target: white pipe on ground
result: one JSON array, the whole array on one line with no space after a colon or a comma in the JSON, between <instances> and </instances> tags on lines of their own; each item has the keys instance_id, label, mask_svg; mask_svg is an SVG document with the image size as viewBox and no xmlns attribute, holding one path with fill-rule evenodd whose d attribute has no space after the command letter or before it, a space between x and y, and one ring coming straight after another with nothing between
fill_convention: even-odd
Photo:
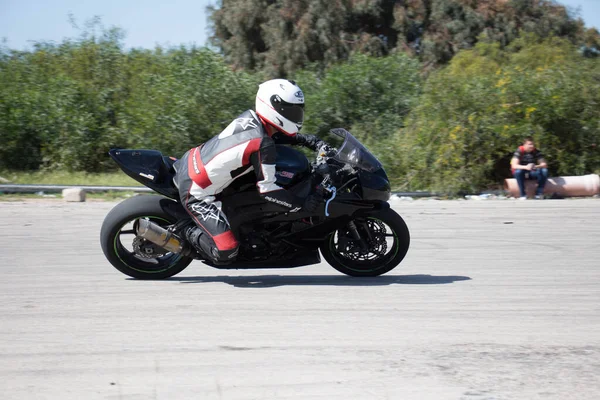
<instances>
[{"instance_id":1,"label":"white pipe on ground","mask_svg":"<svg viewBox=\"0 0 600 400\"><path fill-rule=\"evenodd\" d=\"M556 194L566 197L582 197L600 194L600 176L591 173L591 175L554 177L549 177L544 189L544 194L549 195ZM513 178L509 179L505 179L504 185L504 189L514 197L519 197L520 193L516 179ZM537 187L537 180L527 180L525 183L526 192L529 197L533 196Z\"/></svg>"}]
</instances>

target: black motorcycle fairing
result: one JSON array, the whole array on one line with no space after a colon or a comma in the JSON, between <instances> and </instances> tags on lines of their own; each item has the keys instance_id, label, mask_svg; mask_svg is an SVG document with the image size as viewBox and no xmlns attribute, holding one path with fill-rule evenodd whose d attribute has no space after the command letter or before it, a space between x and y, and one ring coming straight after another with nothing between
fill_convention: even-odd
<instances>
[{"instance_id":1,"label":"black motorcycle fairing","mask_svg":"<svg viewBox=\"0 0 600 400\"><path fill-rule=\"evenodd\" d=\"M303 210L296 212L288 212L277 205L263 200L253 185L244 191L233 193L222 198L223 210L228 217L229 222L234 232L242 225L250 223L267 223L291 221L325 215L326 202L322 203L314 212L307 212ZM379 195L380 199L363 199L354 193L340 193L331 201L327 207L330 219L348 216L352 217L356 214L381 209L385 196L385 191L373 189L374 197ZM297 196L304 198L309 194L313 183L311 179L307 179L288 189Z\"/></svg>"},{"instance_id":2,"label":"black motorcycle fairing","mask_svg":"<svg viewBox=\"0 0 600 400\"><path fill-rule=\"evenodd\" d=\"M368 200L388 201L391 195L391 189L388 177L384 170L381 168L373 172L371 172L364 170L359 170L358 173L359 186L361 189L363 199Z\"/></svg>"},{"instance_id":3,"label":"black motorcycle fairing","mask_svg":"<svg viewBox=\"0 0 600 400\"><path fill-rule=\"evenodd\" d=\"M223 211L227 216L234 233L240 225L263 219L268 216L289 214L291 216L288 220L292 220L310 216L314 213L307 213L303 211L291 213L287 210L276 204L267 201L262 198L257 191L254 178L253 184L244 184L241 182L226 189L218 196L218 200L222 201ZM299 198L305 198L310 194L312 183L310 177L290 186L286 189Z\"/></svg>"},{"instance_id":4,"label":"black motorcycle fairing","mask_svg":"<svg viewBox=\"0 0 600 400\"><path fill-rule=\"evenodd\" d=\"M175 173L173 166L174 161L168 157L164 157L159 151L152 150L110 149L109 154L126 174L137 181L163 195L173 199L178 199L178 191L173 182L173 177Z\"/></svg>"},{"instance_id":5,"label":"black motorcycle fairing","mask_svg":"<svg viewBox=\"0 0 600 400\"><path fill-rule=\"evenodd\" d=\"M179 201L165 198L163 202L161 199L161 207L166 213L179 220L191 219L191 216Z\"/></svg>"},{"instance_id":6,"label":"black motorcycle fairing","mask_svg":"<svg viewBox=\"0 0 600 400\"><path fill-rule=\"evenodd\" d=\"M230 264L216 265L213 264L208 261L204 261L206 264L219 269L257 269L280 268L294 268L321 263L320 255L317 248L312 249L294 253L292 256L284 258L272 258L265 260L250 261L238 260Z\"/></svg>"},{"instance_id":7,"label":"black motorcycle fairing","mask_svg":"<svg viewBox=\"0 0 600 400\"><path fill-rule=\"evenodd\" d=\"M350 196L341 196L330 202L328 209L329 217L324 217L326 204L322 204L319 209L312 213L304 212L263 215L259 223L271 224L277 222L290 222L315 217L321 219L324 224L342 218L347 218L350 220L358 216L368 215L370 213L389 208L389 203L381 201L369 201L359 200Z\"/></svg>"},{"instance_id":8,"label":"black motorcycle fairing","mask_svg":"<svg viewBox=\"0 0 600 400\"><path fill-rule=\"evenodd\" d=\"M329 233L344 226L351 220L359 216L363 216L389 207L389 203L380 201L364 201L351 194L344 194L330 202L329 209L330 217L325 217L325 203L313 213L299 211L295 213L283 212L279 207L266 203L245 204L236 208L232 208L229 214L229 221L235 234L239 236L244 227L253 227L249 232L245 232L241 237L252 233L255 227L262 226L276 226L278 233L268 232L268 242L272 244L277 240L288 239L293 242L291 244L297 247L313 247L319 245L314 242L323 240ZM251 197L244 197L241 193L237 198L242 204L246 201L250 202ZM302 229L296 228L302 225ZM250 196L249 192L246 196Z\"/></svg>"}]
</instances>

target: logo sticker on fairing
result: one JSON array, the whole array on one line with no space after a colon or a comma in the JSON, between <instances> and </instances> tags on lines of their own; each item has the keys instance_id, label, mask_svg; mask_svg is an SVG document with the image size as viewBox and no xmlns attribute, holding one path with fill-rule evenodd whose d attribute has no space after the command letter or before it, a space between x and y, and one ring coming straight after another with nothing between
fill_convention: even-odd
<instances>
[{"instance_id":1,"label":"logo sticker on fairing","mask_svg":"<svg viewBox=\"0 0 600 400\"><path fill-rule=\"evenodd\" d=\"M280 177L290 178L290 179L294 177L294 173L286 171L278 171L277 170L276 175L282 176Z\"/></svg>"},{"instance_id":2,"label":"logo sticker on fairing","mask_svg":"<svg viewBox=\"0 0 600 400\"><path fill-rule=\"evenodd\" d=\"M143 173L139 173L139 175L148 179L153 180L154 180L154 175Z\"/></svg>"},{"instance_id":3,"label":"logo sticker on fairing","mask_svg":"<svg viewBox=\"0 0 600 400\"><path fill-rule=\"evenodd\" d=\"M295 97L303 99L304 97L303 92L301 91L299 91L294 94L295 96Z\"/></svg>"},{"instance_id":4,"label":"logo sticker on fairing","mask_svg":"<svg viewBox=\"0 0 600 400\"><path fill-rule=\"evenodd\" d=\"M287 208L292 208L293 206L289 203L282 200L276 199L269 196L265 196L264 199L271 202L284 206L289 207Z\"/></svg>"}]
</instances>

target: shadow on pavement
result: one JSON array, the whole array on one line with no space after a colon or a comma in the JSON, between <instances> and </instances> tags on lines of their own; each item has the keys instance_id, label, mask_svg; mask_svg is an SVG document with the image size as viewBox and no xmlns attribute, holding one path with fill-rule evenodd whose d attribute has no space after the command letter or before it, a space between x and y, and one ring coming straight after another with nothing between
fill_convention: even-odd
<instances>
[{"instance_id":1,"label":"shadow on pavement","mask_svg":"<svg viewBox=\"0 0 600 400\"><path fill-rule=\"evenodd\" d=\"M365 278L356 278L347 276L333 275L263 275L259 276L251 276L231 277L227 276L209 277L172 277L165 281L178 281L182 283L207 283L222 282L237 287L260 287L297 286L317 286L321 285L328 286L383 286L395 284L421 285L440 284L447 284L459 281L470 280L470 277L462 276L443 276L421 275L385 276Z\"/></svg>"}]
</instances>

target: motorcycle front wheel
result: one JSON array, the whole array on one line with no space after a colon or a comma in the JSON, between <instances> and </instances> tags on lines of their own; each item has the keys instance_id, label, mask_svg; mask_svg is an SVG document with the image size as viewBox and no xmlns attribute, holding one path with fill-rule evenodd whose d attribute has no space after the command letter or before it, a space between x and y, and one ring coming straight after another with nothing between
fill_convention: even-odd
<instances>
[{"instance_id":1,"label":"motorcycle front wheel","mask_svg":"<svg viewBox=\"0 0 600 400\"><path fill-rule=\"evenodd\" d=\"M354 227L348 226L334 232L328 236L321 247L321 251L325 259L333 268L345 274L356 277L372 277L381 275L390 271L400 264L408 251L410 243L410 236L408 228L401 216L391 209L385 209L371 215L353 220ZM356 232L361 238L356 240Z\"/></svg>"}]
</instances>

